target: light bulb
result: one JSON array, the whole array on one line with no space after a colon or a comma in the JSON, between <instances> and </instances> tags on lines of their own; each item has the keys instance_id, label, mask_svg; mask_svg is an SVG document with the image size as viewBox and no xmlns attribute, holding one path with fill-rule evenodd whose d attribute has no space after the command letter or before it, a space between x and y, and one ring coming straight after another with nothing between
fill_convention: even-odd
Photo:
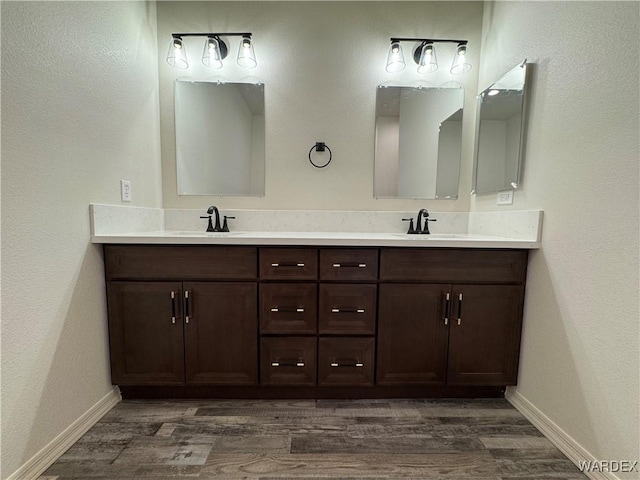
<instances>
[{"instance_id":1,"label":"light bulb","mask_svg":"<svg viewBox=\"0 0 640 480\"><path fill-rule=\"evenodd\" d=\"M202 58L202 62L205 66L218 69L223 66L222 61L224 57L222 53L221 45L221 41L217 37L213 36L208 36L205 42L204 50Z\"/></svg>"},{"instance_id":2,"label":"light bulb","mask_svg":"<svg viewBox=\"0 0 640 480\"><path fill-rule=\"evenodd\" d=\"M188 68L188 63L185 49L183 45L182 37L172 37L169 49L166 60L168 64L176 68L184 69Z\"/></svg>"},{"instance_id":3,"label":"light bulb","mask_svg":"<svg viewBox=\"0 0 640 480\"><path fill-rule=\"evenodd\" d=\"M387 59L386 71L392 73L402 71L405 67L405 63L402 48L399 42L396 41L391 43L391 44Z\"/></svg>"},{"instance_id":4,"label":"light bulb","mask_svg":"<svg viewBox=\"0 0 640 480\"><path fill-rule=\"evenodd\" d=\"M419 74L430 73L436 71L438 67L436 55L435 50L433 43L424 43L417 49L421 52L418 61L418 68L417 70ZM414 58L415 60L415 53Z\"/></svg>"},{"instance_id":5,"label":"light bulb","mask_svg":"<svg viewBox=\"0 0 640 480\"><path fill-rule=\"evenodd\" d=\"M237 63L241 66L247 68L256 68L257 63L253 46L250 36L243 36L241 40L237 58Z\"/></svg>"},{"instance_id":6,"label":"light bulb","mask_svg":"<svg viewBox=\"0 0 640 480\"><path fill-rule=\"evenodd\" d=\"M467 63L466 55L467 49L467 45L463 43L459 43L457 47L452 64L450 71L450 73L455 75L462 74L468 72L471 68L471 64Z\"/></svg>"}]
</instances>

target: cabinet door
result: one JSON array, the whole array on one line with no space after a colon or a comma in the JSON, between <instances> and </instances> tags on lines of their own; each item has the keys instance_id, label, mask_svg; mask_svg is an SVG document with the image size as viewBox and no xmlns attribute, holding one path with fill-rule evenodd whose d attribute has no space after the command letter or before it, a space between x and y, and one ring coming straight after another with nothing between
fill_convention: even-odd
<instances>
[{"instance_id":1,"label":"cabinet door","mask_svg":"<svg viewBox=\"0 0 640 480\"><path fill-rule=\"evenodd\" d=\"M453 286L452 316L449 339L448 385L512 385L516 383L524 292L524 286L469 286Z\"/></svg>"},{"instance_id":2,"label":"cabinet door","mask_svg":"<svg viewBox=\"0 0 640 480\"><path fill-rule=\"evenodd\" d=\"M186 367L186 383L197 384L240 385L257 384L257 334L258 330L257 313L257 284L252 282L187 282L183 284L185 295L189 297L184 299Z\"/></svg>"},{"instance_id":3,"label":"cabinet door","mask_svg":"<svg viewBox=\"0 0 640 480\"><path fill-rule=\"evenodd\" d=\"M443 384L445 380L448 327L445 323L445 295L449 290L449 285L384 284L380 284L379 291L378 344L377 357L377 383L383 385L400 385Z\"/></svg>"},{"instance_id":4,"label":"cabinet door","mask_svg":"<svg viewBox=\"0 0 640 480\"><path fill-rule=\"evenodd\" d=\"M172 384L180 384L184 382L184 358L183 325L181 313L181 282L108 282L107 286L112 382L117 385Z\"/></svg>"}]
</instances>

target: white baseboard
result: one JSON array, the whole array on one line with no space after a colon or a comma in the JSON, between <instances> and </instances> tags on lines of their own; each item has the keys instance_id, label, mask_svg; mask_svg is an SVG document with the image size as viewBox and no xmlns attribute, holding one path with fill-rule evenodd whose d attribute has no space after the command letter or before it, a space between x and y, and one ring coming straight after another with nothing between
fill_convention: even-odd
<instances>
[{"instance_id":1,"label":"white baseboard","mask_svg":"<svg viewBox=\"0 0 640 480\"><path fill-rule=\"evenodd\" d=\"M597 462L596 458L560 427L556 424L527 399L518 392L509 387L504 397L552 443L577 466L582 462ZM583 473L592 480L623 480L612 472L585 472Z\"/></svg>"},{"instance_id":2,"label":"white baseboard","mask_svg":"<svg viewBox=\"0 0 640 480\"><path fill-rule=\"evenodd\" d=\"M66 429L10 476L6 480L31 480L36 479L68 449L112 408L122 399L116 386L113 389Z\"/></svg>"}]
</instances>

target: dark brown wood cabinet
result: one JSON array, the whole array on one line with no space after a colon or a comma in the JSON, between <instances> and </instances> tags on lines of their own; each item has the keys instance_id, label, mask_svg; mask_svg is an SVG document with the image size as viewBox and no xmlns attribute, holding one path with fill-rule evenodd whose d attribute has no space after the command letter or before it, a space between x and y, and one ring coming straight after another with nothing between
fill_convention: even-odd
<instances>
[{"instance_id":1,"label":"dark brown wood cabinet","mask_svg":"<svg viewBox=\"0 0 640 480\"><path fill-rule=\"evenodd\" d=\"M107 282L107 290L112 383L117 384L128 385L154 384L161 385L184 384L184 335L181 308L175 305L182 296L182 284L178 282Z\"/></svg>"},{"instance_id":2,"label":"dark brown wood cabinet","mask_svg":"<svg viewBox=\"0 0 640 480\"><path fill-rule=\"evenodd\" d=\"M446 379L448 327L442 322L444 308L443 299L448 285L400 284L381 284L379 288L379 311L378 321L377 382L382 385L405 385L444 384Z\"/></svg>"},{"instance_id":3,"label":"dark brown wood cabinet","mask_svg":"<svg viewBox=\"0 0 640 480\"><path fill-rule=\"evenodd\" d=\"M527 264L527 250L427 248L392 248L106 245L105 253L112 379L128 395L137 388L156 388L168 395L276 397L343 397L495 395L516 383Z\"/></svg>"},{"instance_id":4,"label":"dark brown wood cabinet","mask_svg":"<svg viewBox=\"0 0 640 480\"><path fill-rule=\"evenodd\" d=\"M505 251L417 249L384 249L381 253L381 265L379 293L378 365L377 380L380 385L429 384L476 386L498 386L515 385L517 377L527 255L527 251Z\"/></svg>"},{"instance_id":5,"label":"dark brown wood cabinet","mask_svg":"<svg viewBox=\"0 0 640 480\"><path fill-rule=\"evenodd\" d=\"M449 323L449 344L447 385L512 385L516 384L520 341L524 289L524 285L454 285L452 288L451 319Z\"/></svg>"},{"instance_id":6,"label":"dark brown wood cabinet","mask_svg":"<svg viewBox=\"0 0 640 480\"><path fill-rule=\"evenodd\" d=\"M204 247L157 247L105 246L105 257L107 281L112 382L119 385L169 385L192 384L225 385L256 385L258 380L257 354L257 335L258 327L256 257L256 248ZM176 281L151 281L157 277Z\"/></svg>"}]
</instances>

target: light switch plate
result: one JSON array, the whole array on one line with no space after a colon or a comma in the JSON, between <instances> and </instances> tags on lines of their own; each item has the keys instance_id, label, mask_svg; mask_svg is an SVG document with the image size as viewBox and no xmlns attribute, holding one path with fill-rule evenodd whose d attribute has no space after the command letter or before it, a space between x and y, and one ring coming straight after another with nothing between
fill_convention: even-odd
<instances>
[{"instance_id":1,"label":"light switch plate","mask_svg":"<svg viewBox=\"0 0 640 480\"><path fill-rule=\"evenodd\" d=\"M513 190L508 190L510 191L499 192L497 195L497 205L508 205L513 204Z\"/></svg>"},{"instance_id":2,"label":"light switch plate","mask_svg":"<svg viewBox=\"0 0 640 480\"><path fill-rule=\"evenodd\" d=\"M124 202L130 202L131 200L131 182L128 180L121 180L121 200Z\"/></svg>"}]
</instances>

